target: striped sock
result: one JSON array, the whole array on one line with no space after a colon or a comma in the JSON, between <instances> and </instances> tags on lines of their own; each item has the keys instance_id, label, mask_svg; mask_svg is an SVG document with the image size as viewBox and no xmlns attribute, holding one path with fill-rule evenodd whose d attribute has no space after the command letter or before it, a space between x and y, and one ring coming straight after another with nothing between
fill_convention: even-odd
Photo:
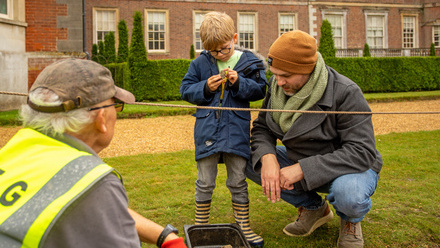
<instances>
[{"instance_id":1,"label":"striped sock","mask_svg":"<svg viewBox=\"0 0 440 248\"><path fill-rule=\"evenodd\" d=\"M211 200L207 200L209 201L196 201L195 220L195 224L198 225L207 224L209 223L210 209L211 204Z\"/></svg>"},{"instance_id":2,"label":"striped sock","mask_svg":"<svg viewBox=\"0 0 440 248\"><path fill-rule=\"evenodd\" d=\"M249 203L239 203L233 202L233 206L234 214L236 222L240 227L246 239L252 247L263 247L264 243L264 241L262 237L253 232L251 228L250 229L249 218Z\"/></svg>"}]
</instances>

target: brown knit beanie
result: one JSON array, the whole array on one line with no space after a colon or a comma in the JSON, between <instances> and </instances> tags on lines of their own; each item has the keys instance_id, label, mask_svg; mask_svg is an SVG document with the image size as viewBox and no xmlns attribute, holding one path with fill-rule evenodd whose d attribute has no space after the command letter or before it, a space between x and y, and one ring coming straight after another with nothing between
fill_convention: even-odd
<instances>
[{"instance_id":1,"label":"brown knit beanie","mask_svg":"<svg viewBox=\"0 0 440 248\"><path fill-rule=\"evenodd\" d=\"M302 31L297 30L283 33L272 45L269 50L268 59L268 64L278 69L296 74L310 74L313 70L316 64L318 58L316 40L312 36Z\"/></svg>"}]
</instances>

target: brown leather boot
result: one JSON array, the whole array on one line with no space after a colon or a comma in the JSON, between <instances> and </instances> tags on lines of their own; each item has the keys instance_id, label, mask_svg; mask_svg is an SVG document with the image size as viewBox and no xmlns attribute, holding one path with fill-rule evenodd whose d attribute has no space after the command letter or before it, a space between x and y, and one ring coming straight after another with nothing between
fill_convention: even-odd
<instances>
[{"instance_id":1,"label":"brown leather boot","mask_svg":"<svg viewBox=\"0 0 440 248\"><path fill-rule=\"evenodd\" d=\"M308 210L301 206L298 210L299 214L295 222L288 224L283 230L284 233L288 235L297 237L302 236L307 236L311 234L315 229L324 224L328 222L333 218L333 214L329 207L327 200L323 206L315 210Z\"/></svg>"},{"instance_id":2,"label":"brown leather boot","mask_svg":"<svg viewBox=\"0 0 440 248\"><path fill-rule=\"evenodd\" d=\"M356 223L353 223L340 219L340 231L338 241L338 247L341 248L360 248L364 246L363 236L362 233L361 224L360 222Z\"/></svg>"}]
</instances>

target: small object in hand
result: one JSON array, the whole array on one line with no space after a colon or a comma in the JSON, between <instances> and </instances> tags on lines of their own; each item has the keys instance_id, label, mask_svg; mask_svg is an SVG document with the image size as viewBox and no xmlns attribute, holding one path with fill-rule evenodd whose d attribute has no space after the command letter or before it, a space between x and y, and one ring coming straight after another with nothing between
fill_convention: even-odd
<instances>
[{"instance_id":1,"label":"small object in hand","mask_svg":"<svg viewBox=\"0 0 440 248\"><path fill-rule=\"evenodd\" d=\"M226 83L227 77L226 79L227 75L228 71L226 70L224 70L220 72L221 79L222 78L224 78L225 80Z\"/></svg>"}]
</instances>

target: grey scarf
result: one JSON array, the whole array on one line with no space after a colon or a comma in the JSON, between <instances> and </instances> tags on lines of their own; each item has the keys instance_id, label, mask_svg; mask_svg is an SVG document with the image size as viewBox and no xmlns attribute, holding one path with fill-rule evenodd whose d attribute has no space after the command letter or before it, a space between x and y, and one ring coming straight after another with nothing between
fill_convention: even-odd
<instances>
[{"instance_id":1,"label":"grey scarf","mask_svg":"<svg viewBox=\"0 0 440 248\"><path fill-rule=\"evenodd\" d=\"M325 66L325 63L320 53L318 51L318 59L315 68L306 84L293 96L287 96L284 92L282 88L278 86L275 77L271 85L271 90L272 94L271 99L271 109L292 110L306 110L313 106L322 96L326 88L328 79L328 72ZM297 118L301 116L302 113L285 112L271 112L271 115L275 123L279 125L283 132L285 133L290 129Z\"/></svg>"}]
</instances>

